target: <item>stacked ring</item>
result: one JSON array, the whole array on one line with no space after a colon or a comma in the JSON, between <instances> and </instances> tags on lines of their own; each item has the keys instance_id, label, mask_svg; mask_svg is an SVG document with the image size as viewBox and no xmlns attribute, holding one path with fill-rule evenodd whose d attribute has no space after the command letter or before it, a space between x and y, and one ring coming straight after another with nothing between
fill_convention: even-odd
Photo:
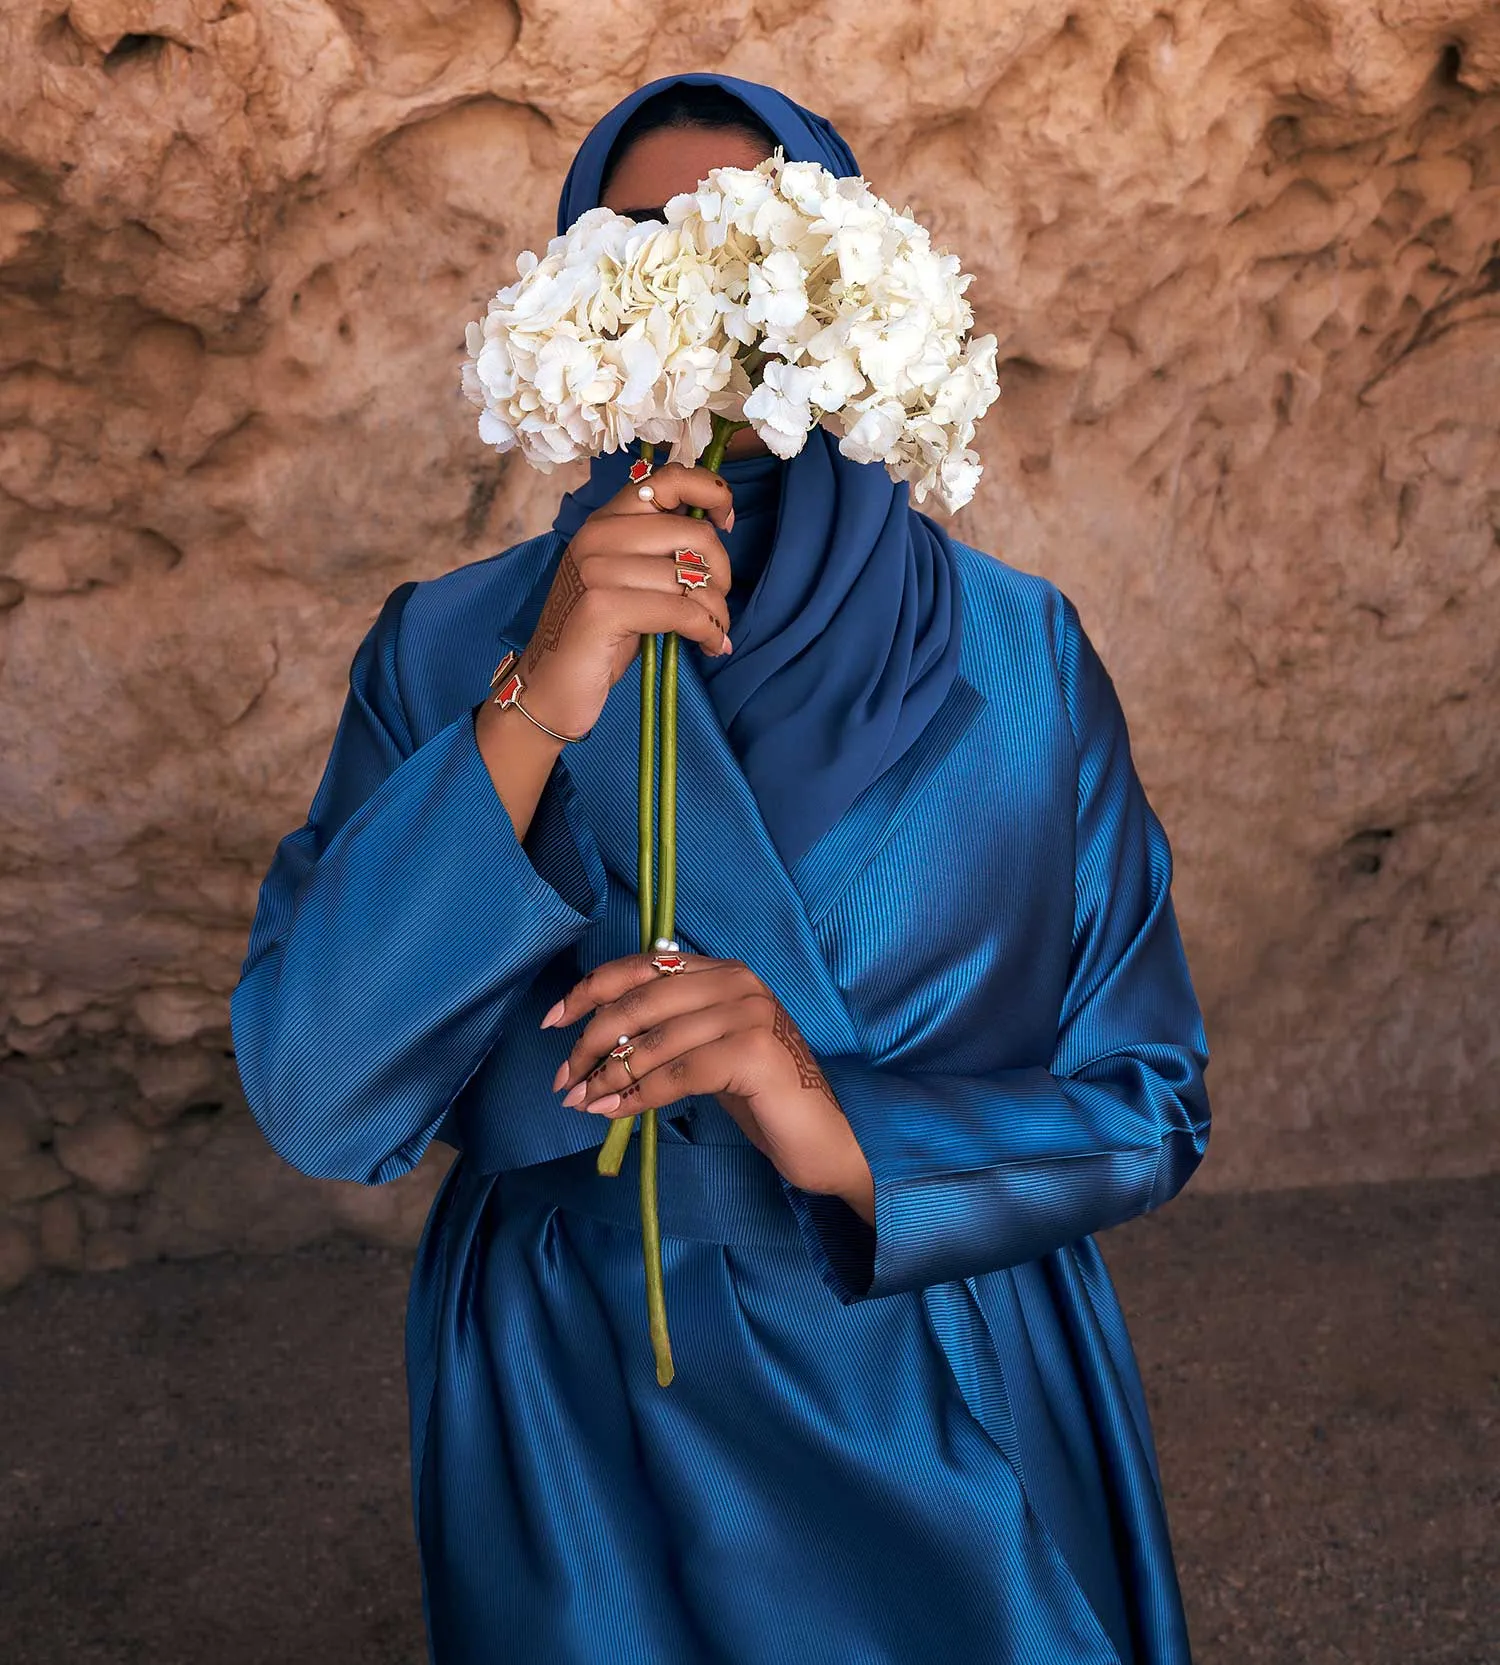
<instances>
[{"instance_id":1,"label":"stacked ring","mask_svg":"<svg viewBox=\"0 0 1500 1665\"><path fill-rule=\"evenodd\" d=\"M687 591L705 587L710 582L710 572L704 559L698 552L688 549L678 549L673 552L677 582Z\"/></svg>"}]
</instances>

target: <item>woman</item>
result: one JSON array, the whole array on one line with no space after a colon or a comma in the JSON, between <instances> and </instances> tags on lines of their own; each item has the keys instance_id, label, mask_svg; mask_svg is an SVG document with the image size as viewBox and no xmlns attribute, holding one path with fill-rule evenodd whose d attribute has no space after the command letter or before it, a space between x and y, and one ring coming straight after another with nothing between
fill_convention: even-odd
<instances>
[{"instance_id":1,"label":"woman","mask_svg":"<svg viewBox=\"0 0 1500 1665\"><path fill-rule=\"evenodd\" d=\"M657 468L641 496L622 456L601 459L546 533L499 556L394 589L353 659L350 695L307 824L282 841L262 890L231 1018L245 1093L272 1145L303 1172L379 1184L413 1167L434 1136L458 1147L417 1253L407 1332L416 1521L430 1648L437 1664L908 1665L929 1660L1180 1663L1189 1654L1140 1381L1109 1278L1090 1236L1174 1196L1202 1157L1208 1130L1202 1031L1171 907L1168 845L1135 777L1119 703L1071 605L1050 585L950 541L878 467L850 464L821 430L785 465L740 434L723 482L701 469ZM775 147L849 175L856 162L829 125L766 87L701 74L652 83L607 115L581 147L562 194L560 227L596 204L648 214L721 162L749 167ZM687 970L673 974L637 952L636 783L641 633L681 634L678 930ZM608 1117L660 1108L660 1215L676 1380L659 1388L646 1332L636 1149L616 1179L594 1167ZM497 705L485 689L504 652L519 652L520 700ZM671 556L700 553L712 582L681 588Z\"/></svg>"}]
</instances>

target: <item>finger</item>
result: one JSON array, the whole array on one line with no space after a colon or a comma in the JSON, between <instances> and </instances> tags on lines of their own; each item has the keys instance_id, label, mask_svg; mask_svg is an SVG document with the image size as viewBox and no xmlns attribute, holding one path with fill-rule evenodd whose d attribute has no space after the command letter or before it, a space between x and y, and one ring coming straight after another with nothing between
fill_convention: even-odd
<instances>
[{"instance_id":1,"label":"finger","mask_svg":"<svg viewBox=\"0 0 1500 1665\"><path fill-rule=\"evenodd\" d=\"M577 1083L598 1066L622 1034L633 1037L676 1016L740 997L746 992L736 976L712 960L703 974L656 976L653 981L628 988L617 999L602 1004L585 1027L567 1058L567 1081Z\"/></svg>"},{"instance_id":2,"label":"finger","mask_svg":"<svg viewBox=\"0 0 1500 1665\"><path fill-rule=\"evenodd\" d=\"M690 589L677 583L674 576L671 583L653 587L584 585L576 610L581 630L592 633L617 647L629 643L632 655L639 651L640 636L671 632L695 644L709 657L733 651L728 635L727 602L710 584ZM666 564L664 573L673 574L672 565Z\"/></svg>"},{"instance_id":3,"label":"finger","mask_svg":"<svg viewBox=\"0 0 1500 1665\"><path fill-rule=\"evenodd\" d=\"M653 536L641 538L645 549L573 547L572 556L585 589L602 589L632 584L644 588L678 588L674 559L681 553L705 565L711 582L722 596L731 588L732 577L728 556L714 539L711 547L704 547L704 540L688 536L673 536L673 530L702 527L704 523L676 518L642 526L643 533L648 527Z\"/></svg>"},{"instance_id":4,"label":"finger","mask_svg":"<svg viewBox=\"0 0 1500 1665\"><path fill-rule=\"evenodd\" d=\"M726 528L733 509L732 490L722 477L705 468L669 463L656 470L641 484L628 484L599 511L614 515L648 515L692 507L702 508L715 527ZM640 493L648 487L652 495L644 499Z\"/></svg>"},{"instance_id":5,"label":"finger","mask_svg":"<svg viewBox=\"0 0 1500 1665\"><path fill-rule=\"evenodd\" d=\"M726 618L716 608L725 605L702 600L708 591L688 591L675 586L676 594L634 589L624 589L613 592L611 624L623 635L673 633L694 643L710 656L731 651Z\"/></svg>"},{"instance_id":6,"label":"finger","mask_svg":"<svg viewBox=\"0 0 1500 1665\"><path fill-rule=\"evenodd\" d=\"M680 514L654 514L649 520L638 514L615 514L599 519L589 519L580 525L568 547L585 579L608 583L615 562L627 556L651 556L663 560L680 549L690 549L701 557L721 588L728 589L734 578L728 552L711 524Z\"/></svg>"},{"instance_id":7,"label":"finger","mask_svg":"<svg viewBox=\"0 0 1500 1665\"><path fill-rule=\"evenodd\" d=\"M729 1000L686 1012L651 1025L627 1039L631 1049L627 1061L606 1054L598 1066L577 1082L562 1101L565 1106L591 1112L597 1099L618 1092L700 1047L749 1027L751 1021L738 1002Z\"/></svg>"},{"instance_id":8,"label":"finger","mask_svg":"<svg viewBox=\"0 0 1500 1665\"><path fill-rule=\"evenodd\" d=\"M736 1054L742 1042L735 1032L672 1058L644 1075L617 1093L607 1093L589 1107L592 1112L612 1119L636 1115L647 1109L661 1109L689 1096L734 1090L741 1073Z\"/></svg>"},{"instance_id":9,"label":"finger","mask_svg":"<svg viewBox=\"0 0 1500 1665\"><path fill-rule=\"evenodd\" d=\"M616 1000L629 989L648 982L667 980L666 975L655 970L651 964L652 952L642 952L618 958L596 967L570 989L543 1018L540 1026L544 1028L570 1025L603 1003ZM700 971L706 967L727 963L698 955L682 955L690 973Z\"/></svg>"}]
</instances>

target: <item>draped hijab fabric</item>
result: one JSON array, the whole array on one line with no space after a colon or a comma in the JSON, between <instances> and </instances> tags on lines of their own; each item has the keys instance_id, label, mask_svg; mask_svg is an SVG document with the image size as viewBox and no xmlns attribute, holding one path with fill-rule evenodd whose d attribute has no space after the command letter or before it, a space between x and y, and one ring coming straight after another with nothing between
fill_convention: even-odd
<instances>
[{"instance_id":1,"label":"draped hijab fabric","mask_svg":"<svg viewBox=\"0 0 1500 1665\"><path fill-rule=\"evenodd\" d=\"M910 507L907 485L894 483L879 464L858 464L841 455L834 435L817 427L798 456L774 466L780 477L780 518L741 534L742 563L754 570L753 596L734 596L733 654L696 661L714 706L784 863L791 867L836 823L864 789L902 757L943 702L958 674L962 630L952 544L942 526ZM774 133L789 160L817 162L840 177L859 173L853 153L829 122L768 87L726 76L688 73L651 82L614 107L584 139L565 181L557 214L560 233L598 202L604 168L615 139L635 109L654 95L676 85L712 85L736 96ZM622 487L633 455L622 452L594 459L588 484L564 498L553 527L566 538ZM771 535L770 550L748 546L746 539ZM725 541L735 566L733 533Z\"/></svg>"}]
</instances>

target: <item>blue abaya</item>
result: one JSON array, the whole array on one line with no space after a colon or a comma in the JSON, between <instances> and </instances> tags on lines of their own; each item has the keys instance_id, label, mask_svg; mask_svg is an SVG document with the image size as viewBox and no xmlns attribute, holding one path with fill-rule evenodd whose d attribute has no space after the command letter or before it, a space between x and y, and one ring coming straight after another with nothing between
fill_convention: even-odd
<instances>
[{"instance_id":1,"label":"blue abaya","mask_svg":"<svg viewBox=\"0 0 1500 1665\"><path fill-rule=\"evenodd\" d=\"M1095 1234L1171 1199L1202 1159L1208 1132L1204 1038L1170 900L1169 847L1136 779L1120 705L1071 605L1051 584L954 544L964 630L958 675L918 737L788 869L714 709L696 648L681 648L678 937L688 951L745 961L783 1002L821 1063L873 1171L876 1221L786 1183L710 1096L662 1111L660 1192L666 1294L677 1379L658 1387L647 1333L635 1150L618 1179L593 1171L605 1121L562 1106L550 1083L579 1030L540 1029L541 1015L589 968L637 950L636 801L639 659L615 688L588 740L564 748L520 842L476 746L474 716L500 654L528 642L564 544L552 531L499 556L393 590L354 657L348 701L306 824L282 840L265 881L231 1015L239 1068L251 1108L272 1145L302 1172L373 1184L409 1171L435 1137L457 1147L415 1260L407 1332L415 1519L432 1660L447 1665L1184 1665L1188 1649L1142 1388Z\"/></svg>"}]
</instances>

